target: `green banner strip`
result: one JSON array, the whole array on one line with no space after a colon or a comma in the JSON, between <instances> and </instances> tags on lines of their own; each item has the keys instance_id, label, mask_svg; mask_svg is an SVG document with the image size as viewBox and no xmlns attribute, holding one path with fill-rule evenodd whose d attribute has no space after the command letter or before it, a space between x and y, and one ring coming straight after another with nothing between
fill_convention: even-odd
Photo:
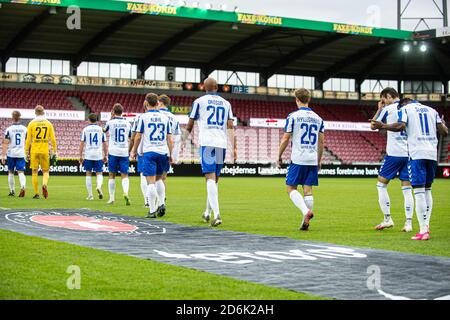
<instances>
[{"instance_id":1,"label":"green banner strip","mask_svg":"<svg viewBox=\"0 0 450 320\"><path fill-rule=\"evenodd\" d=\"M385 38L390 38L408 40L413 38L413 32L401 30L378 28L327 22L279 17L274 16L232 12L185 7L178 7L128 1L112 0L42 0L38 1L34 0L0 0L0 3L14 3L31 5L57 6L62 7L77 6L83 9L87 9L113 11L124 12L134 12L143 14L169 16L194 19L251 24L290 28L342 33L352 34Z\"/></svg>"}]
</instances>

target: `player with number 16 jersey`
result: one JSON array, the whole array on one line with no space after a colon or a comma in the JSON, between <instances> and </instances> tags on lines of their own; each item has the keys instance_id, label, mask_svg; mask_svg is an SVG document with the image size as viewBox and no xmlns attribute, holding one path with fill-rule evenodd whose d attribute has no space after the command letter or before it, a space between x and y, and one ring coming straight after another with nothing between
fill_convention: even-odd
<instances>
[{"instance_id":1,"label":"player with number 16 jersey","mask_svg":"<svg viewBox=\"0 0 450 320\"><path fill-rule=\"evenodd\" d=\"M112 119L107 122L104 129L105 132L109 132L109 153L108 158L109 180L108 186L110 197L108 204L114 203L115 199L115 176L119 173L121 174L122 182L123 196L127 205L130 205L129 195L128 197L129 185L128 171L129 167L129 140L131 136L131 126L127 119L122 117L123 109L122 105L116 103L113 108L112 113Z\"/></svg>"}]
</instances>

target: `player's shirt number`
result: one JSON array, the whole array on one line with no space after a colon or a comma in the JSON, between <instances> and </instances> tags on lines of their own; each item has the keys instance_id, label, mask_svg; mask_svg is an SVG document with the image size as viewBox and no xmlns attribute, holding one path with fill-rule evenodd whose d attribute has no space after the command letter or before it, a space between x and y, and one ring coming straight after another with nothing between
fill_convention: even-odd
<instances>
[{"instance_id":1,"label":"player's shirt number","mask_svg":"<svg viewBox=\"0 0 450 320\"><path fill-rule=\"evenodd\" d=\"M125 129L123 128L115 128L115 142L121 143L125 142Z\"/></svg>"},{"instance_id":2,"label":"player's shirt number","mask_svg":"<svg viewBox=\"0 0 450 320\"><path fill-rule=\"evenodd\" d=\"M152 141L164 141L165 137L165 124L161 123L155 124L157 123L150 123L149 122L148 127L151 131L149 136L149 140Z\"/></svg>"},{"instance_id":3,"label":"player's shirt number","mask_svg":"<svg viewBox=\"0 0 450 320\"><path fill-rule=\"evenodd\" d=\"M427 113L418 113L420 124L421 128L422 136L426 136L430 135L428 120L428 116Z\"/></svg>"},{"instance_id":4,"label":"player's shirt number","mask_svg":"<svg viewBox=\"0 0 450 320\"><path fill-rule=\"evenodd\" d=\"M89 135L89 139L90 145L94 145L92 144L98 145L98 134L96 133L90 133Z\"/></svg>"},{"instance_id":5,"label":"player's shirt number","mask_svg":"<svg viewBox=\"0 0 450 320\"><path fill-rule=\"evenodd\" d=\"M19 146L21 143L21 135L20 133L16 133L15 138L15 142L16 146Z\"/></svg>"},{"instance_id":6,"label":"player's shirt number","mask_svg":"<svg viewBox=\"0 0 450 320\"><path fill-rule=\"evenodd\" d=\"M223 126L225 122L225 108L221 106L208 105L206 109L210 113L207 120L207 124L210 125L214 125Z\"/></svg>"},{"instance_id":7,"label":"player's shirt number","mask_svg":"<svg viewBox=\"0 0 450 320\"><path fill-rule=\"evenodd\" d=\"M315 124L302 123L300 127L303 133L301 137L301 142L300 140L301 145L315 145L317 141L317 138L318 126Z\"/></svg>"},{"instance_id":8,"label":"player's shirt number","mask_svg":"<svg viewBox=\"0 0 450 320\"><path fill-rule=\"evenodd\" d=\"M46 139L47 135L47 129L48 131L47 127L36 127L36 133L37 131L36 138L36 139L40 140L41 139Z\"/></svg>"}]
</instances>

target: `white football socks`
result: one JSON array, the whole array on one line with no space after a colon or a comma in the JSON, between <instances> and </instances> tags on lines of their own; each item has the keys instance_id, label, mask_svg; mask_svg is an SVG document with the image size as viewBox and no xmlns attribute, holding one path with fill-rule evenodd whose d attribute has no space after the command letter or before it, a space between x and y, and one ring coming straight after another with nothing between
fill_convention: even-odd
<instances>
[{"instance_id":1,"label":"white football socks","mask_svg":"<svg viewBox=\"0 0 450 320\"><path fill-rule=\"evenodd\" d=\"M220 215L218 197L218 190L217 185L215 181L211 179L208 179L206 183L207 185L207 197L210 205L214 214L214 218L217 219Z\"/></svg>"},{"instance_id":2,"label":"white football socks","mask_svg":"<svg viewBox=\"0 0 450 320\"><path fill-rule=\"evenodd\" d=\"M296 207L300 209L303 215L306 215L309 211L309 209L306 204L302 196L297 190L292 190L289 195L292 201Z\"/></svg>"},{"instance_id":3,"label":"white football socks","mask_svg":"<svg viewBox=\"0 0 450 320\"><path fill-rule=\"evenodd\" d=\"M128 197L129 189L129 178L127 177L128 178L123 178L122 181L122 187L124 195L127 195Z\"/></svg>"},{"instance_id":4,"label":"white football socks","mask_svg":"<svg viewBox=\"0 0 450 320\"><path fill-rule=\"evenodd\" d=\"M14 174L9 173L8 176L8 181L9 187L11 192L14 192L15 188L15 183Z\"/></svg>"},{"instance_id":5,"label":"white football socks","mask_svg":"<svg viewBox=\"0 0 450 320\"><path fill-rule=\"evenodd\" d=\"M404 197L404 206L406 219L408 222L412 222L414 204L414 200L412 191L412 187L407 186L403 186L402 188L402 192Z\"/></svg>"},{"instance_id":6,"label":"white football socks","mask_svg":"<svg viewBox=\"0 0 450 320\"><path fill-rule=\"evenodd\" d=\"M427 212L426 221L426 226L429 227L430 223L431 216L433 205L433 200L432 195L431 188L425 188L425 195L427 207Z\"/></svg>"},{"instance_id":7,"label":"white football socks","mask_svg":"<svg viewBox=\"0 0 450 320\"><path fill-rule=\"evenodd\" d=\"M155 185L158 196L159 202L158 201L158 206L165 205L165 200L166 194L165 185L163 181L164 180L159 180L155 182Z\"/></svg>"},{"instance_id":8,"label":"white football socks","mask_svg":"<svg viewBox=\"0 0 450 320\"><path fill-rule=\"evenodd\" d=\"M414 190L414 194L416 202L416 213L420 228L420 233L422 234L426 232L427 232L426 217L427 219L427 206L425 194L425 188L417 188L415 189Z\"/></svg>"},{"instance_id":9,"label":"white football socks","mask_svg":"<svg viewBox=\"0 0 450 320\"><path fill-rule=\"evenodd\" d=\"M208 197L206 197L206 203L205 214L208 216L210 216L211 212L212 208L211 210L211 206L210 206Z\"/></svg>"},{"instance_id":10,"label":"white football socks","mask_svg":"<svg viewBox=\"0 0 450 320\"><path fill-rule=\"evenodd\" d=\"M102 189L103 181L103 176L104 175L100 174L96 176L97 178L96 177L97 184L96 188L100 190Z\"/></svg>"},{"instance_id":11,"label":"white football socks","mask_svg":"<svg viewBox=\"0 0 450 320\"><path fill-rule=\"evenodd\" d=\"M158 201L158 197L156 189L155 184L148 184L147 187L147 196L149 207L149 212L152 213L156 212L156 202Z\"/></svg>"},{"instance_id":12,"label":"white football socks","mask_svg":"<svg viewBox=\"0 0 450 320\"><path fill-rule=\"evenodd\" d=\"M108 187L110 199L110 201L115 201L115 190L116 186L115 183L115 179L109 179L108 183Z\"/></svg>"},{"instance_id":13,"label":"white football socks","mask_svg":"<svg viewBox=\"0 0 450 320\"><path fill-rule=\"evenodd\" d=\"M86 176L86 187L88 194L89 197L92 197L93 196L92 191L92 176Z\"/></svg>"},{"instance_id":14,"label":"white football socks","mask_svg":"<svg viewBox=\"0 0 450 320\"><path fill-rule=\"evenodd\" d=\"M147 196L148 198L147 191L147 181L145 175L144 177L142 173L140 175L140 184L142 195L143 195L145 204L148 204L148 201Z\"/></svg>"},{"instance_id":15,"label":"white football socks","mask_svg":"<svg viewBox=\"0 0 450 320\"><path fill-rule=\"evenodd\" d=\"M18 173L20 185L21 185L21 189L25 189L26 187L26 178L24 173L22 172L23 173Z\"/></svg>"},{"instance_id":16,"label":"white football socks","mask_svg":"<svg viewBox=\"0 0 450 320\"><path fill-rule=\"evenodd\" d=\"M379 199L379 204L382 212L383 212L385 219L386 223L390 218L390 200L389 195L387 191L387 184L381 183L382 182L377 182L377 187Z\"/></svg>"},{"instance_id":17,"label":"white football socks","mask_svg":"<svg viewBox=\"0 0 450 320\"><path fill-rule=\"evenodd\" d=\"M308 208L308 209L312 211L313 210L314 200L313 195L305 195L304 198L305 203Z\"/></svg>"}]
</instances>

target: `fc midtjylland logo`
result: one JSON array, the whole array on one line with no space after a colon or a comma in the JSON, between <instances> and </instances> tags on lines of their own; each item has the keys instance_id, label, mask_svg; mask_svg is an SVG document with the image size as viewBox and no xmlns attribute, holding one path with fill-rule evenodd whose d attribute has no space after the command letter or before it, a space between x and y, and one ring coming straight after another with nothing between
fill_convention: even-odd
<instances>
[{"instance_id":1,"label":"fc midtjylland logo","mask_svg":"<svg viewBox=\"0 0 450 320\"><path fill-rule=\"evenodd\" d=\"M162 234L166 233L166 229L159 226L153 225L149 222L135 220L129 217L122 217L98 214L84 210L84 212L66 210L38 211L26 211L10 213L6 215L6 219L12 222L37 228L51 230L56 228L80 232L87 232L104 233L116 235L143 235Z\"/></svg>"}]
</instances>

